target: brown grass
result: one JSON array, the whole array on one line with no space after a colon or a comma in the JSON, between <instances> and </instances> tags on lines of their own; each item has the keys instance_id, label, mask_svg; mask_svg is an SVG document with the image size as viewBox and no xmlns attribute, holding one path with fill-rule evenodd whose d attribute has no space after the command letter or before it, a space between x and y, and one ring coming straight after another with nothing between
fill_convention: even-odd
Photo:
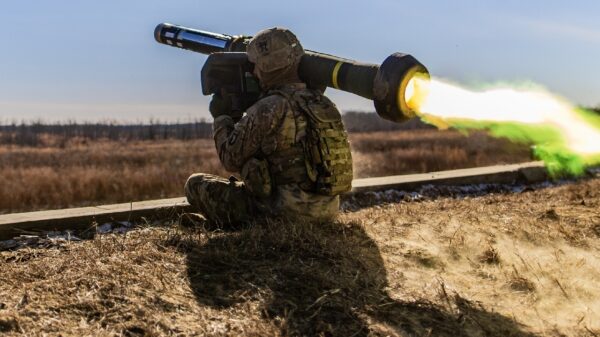
<instances>
[{"instance_id":1,"label":"brown grass","mask_svg":"<svg viewBox=\"0 0 600 337\"><path fill-rule=\"evenodd\" d=\"M514 163L522 162L531 160L531 152L527 146L514 144L504 139L492 138L481 132L476 132L467 136L455 131L421 130L365 133L351 134L351 140L355 165L355 174L356 178L437 171L462 168Z\"/></svg>"},{"instance_id":2,"label":"brown grass","mask_svg":"<svg viewBox=\"0 0 600 337\"><path fill-rule=\"evenodd\" d=\"M213 142L209 140L186 141L172 141L157 142L101 142L90 144L77 144L63 149L58 147L38 148L0 148L0 186L0 212L24 211L37 209L58 208L82 205L123 202L183 195L183 185L190 174L199 171L216 174L226 175L216 156Z\"/></svg>"},{"instance_id":3,"label":"brown grass","mask_svg":"<svg viewBox=\"0 0 600 337\"><path fill-rule=\"evenodd\" d=\"M219 163L212 139L204 139L189 141L174 140L121 142L113 141L101 141L91 142L74 138L63 147L57 145L38 148L0 146L0 213L112 203L180 196L187 176L195 172L203 172L229 176ZM491 138L479 132L467 137L453 131L414 130L410 131L381 132L351 135L356 178L432 171L527 161L530 157L527 146L517 146L506 141Z\"/></svg>"},{"instance_id":4,"label":"brown grass","mask_svg":"<svg viewBox=\"0 0 600 337\"><path fill-rule=\"evenodd\" d=\"M600 221L600 178L557 187L517 194L502 194L460 199L444 198L419 202L404 202L368 207L356 212L344 214L334 223L314 224L267 221L233 232L183 232L171 226L141 228L122 235L111 234L80 242L66 242L47 249L28 248L0 254L0 332L6 335L123 336L200 335L219 336L597 336L600 332L600 294L597 289L600 276L600 236L596 230ZM548 217L549 210L557 216Z\"/></svg>"}]
</instances>

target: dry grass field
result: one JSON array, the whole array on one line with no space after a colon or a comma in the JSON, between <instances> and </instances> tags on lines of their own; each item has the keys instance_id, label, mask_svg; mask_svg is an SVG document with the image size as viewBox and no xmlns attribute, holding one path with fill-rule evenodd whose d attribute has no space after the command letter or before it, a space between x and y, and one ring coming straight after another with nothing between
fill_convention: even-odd
<instances>
[{"instance_id":1,"label":"dry grass field","mask_svg":"<svg viewBox=\"0 0 600 337\"><path fill-rule=\"evenodd\" d=\"M7 336L29 335L94 336L555 336L600 336L600 177L548 188L509 194L491 194L480 197L426 199L422 201L374 205L342 214L335 223L312 224L264 221L237 231L185 232L173 226L147 226L122 234L106 234L84 241L59 241L47 248L32 247L0 253L0 334Z\"/></svg>"},{"instance_id":2,"label":"dry grass field","mask_svg":"<svg viewBox=\"0 0 600 337\"><path fill-rule=\"evenodd\" d=\"M132 141L89 140L74 138L56 143L50 139L42 138L39 147L0 145L0 214L24 211L124 202L180 196L187 176L195 172L204 172L229 176L219 162L211 139L183 140ZM531 155L527 146L512 144L505 140L491 138L482 133L474 133L468 137L453 131L419 130L398 131L351 134L356 178L422 172L528 161Z\"/></svg>"}]
</instances>

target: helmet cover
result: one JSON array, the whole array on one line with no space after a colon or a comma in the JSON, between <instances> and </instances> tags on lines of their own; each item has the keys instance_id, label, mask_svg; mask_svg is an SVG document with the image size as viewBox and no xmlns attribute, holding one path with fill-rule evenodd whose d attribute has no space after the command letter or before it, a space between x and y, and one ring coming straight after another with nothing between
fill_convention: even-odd
<instances>
[{"instance_id":1,"label":"helmet cover","mask_svg":"<svg viewBox=\"0 0 600 337\"><path fill-rule=\"evenodd\" d=\"M296 36L292 32L287 29L278 27L262 30L250 40L247 49L248 58L250 62L254 63L258 70L264 73L268 73L289 68L298 64L301 58L304 54L304 50Z\"/></svg>"}]
</instances>

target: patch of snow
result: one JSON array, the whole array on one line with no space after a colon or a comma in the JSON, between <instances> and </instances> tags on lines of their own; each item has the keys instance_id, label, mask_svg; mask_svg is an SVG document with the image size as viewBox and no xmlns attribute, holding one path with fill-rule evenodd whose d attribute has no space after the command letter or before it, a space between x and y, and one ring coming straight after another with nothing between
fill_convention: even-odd
<instances>
[{"instance_id":1,"label":"patch of snow","mask_svg":"<svg viewBox=\"0 0 600 337\"><path fill-rule=\"evenodd\" d=\"M108 233L112 231L112 224L110 223L105 223L96 227L96 232L99 234L104 234Z\"/></svg>"},{"instance_id":2,"label":"patch of snow","mask_svg":"<svg viewBox=\"0 0 600 337\"><path fill-rule=\"evenodd\" d=\"M13 249L18 247L19 245L18 241L14 240L15 239L12 239L8 240L0 241L0 251Z\"/></svg>"},{"instance_id":3,"label":"patch of snow","mask_svg":"<svg viewBox=\"0 0 600 337\"><path fill-rule=\"evenodd\" d=\"M558 181L547 181L535 184L482 184L460 185L452 186L427 184L422 186L416 191L405 191L392 189L383 191L372 191L354 195L342 203L340 207L342 211L355 211L363 207L379 203L414 202L442 197L450 197L459 199L480 196L492 193L522 193L528 191L563 185L573 180L560 180Z\"/></svg>"}]
</instances>

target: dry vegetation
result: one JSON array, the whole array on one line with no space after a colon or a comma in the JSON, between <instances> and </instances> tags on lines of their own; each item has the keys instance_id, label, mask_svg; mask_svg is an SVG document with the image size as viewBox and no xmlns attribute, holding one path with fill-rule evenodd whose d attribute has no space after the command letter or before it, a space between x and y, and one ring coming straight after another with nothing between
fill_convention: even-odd
<instances>
[{"instance_id":1,"label":"dry vegetation","mask_svg":"<svg viewBox=\"0 0 600 337\"><path fill-rule=\"evenodd\" d=\"M467 136L455 131L441 131L430 129L426 130L408 130L389 132L355 133L350 135L355 169L356 178L437 171L462 168L524 162L532 159L529 147L512 143L504 139L492 138L482 132L474 132Z\"/></svg>"},{"instance_id":2,"label":"dry vegetation","mask_svg":"<svg viewBox=\"0 0 600 337\"><path fill-rule=\"evenodd\" d=\"M101 141L87 144L72 144L66 148L54 147L39 148L21 147L8 147L0 148L0 183L3 187L0 191L0 212L23 211L48 208L62 208L70 206L122 202L182 195L185 181L191 172L196 172L197 168L210 173L226 174L217 160L213 142L206 140L184 141L171 140L156 142L147 141L126 143L122 142Z\"/></svg>"},{"instance_id":3,"label":"dry vegetation","mask_svg":"<svg viewBox=\"0 0 600 337\"><path fill-rule=\"evenodd\" d=\"M36 147L9 145L0 145L0 213L14 212L122 202L180 196L186 179L191 173L200 172L228 175L219 162L211 139L181 140L172 139L149 141L136 140L130 141L91 140L76 137L63 139L59 142L47 137L39 140L43 145ZM493 139L481 133L476 133L468 137L452 131L418 130L397 131L351 134L356 178L431 171L527 161L530 154L527 147L514 145L505 140Z\"/></svg>"},{"instance_id":4,"label":"dry vegetation","mask_svg":"<svg viewBox=\"0 0 600 337\"><path fill-rule=\"evenodd\" d=\"M81 242L69 242L45 249L28 248L0 253L0 332L6 335L124 336L193 335L224 336L314 336L598 336L600 332L600 179L596 178L567 185L516 194L494 194L474 198L433 200L376 205L341 215L339 221L317 225L269 221L231 232L183 232L171 226L136 229L124 235L106 234Z\"/></svg>"}]
</instances>

